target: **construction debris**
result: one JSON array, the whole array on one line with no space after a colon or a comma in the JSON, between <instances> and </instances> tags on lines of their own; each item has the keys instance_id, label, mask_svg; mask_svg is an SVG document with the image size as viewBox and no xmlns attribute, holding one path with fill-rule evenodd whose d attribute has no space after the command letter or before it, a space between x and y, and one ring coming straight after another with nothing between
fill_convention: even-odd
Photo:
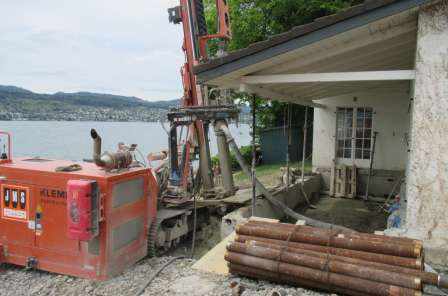
<instances>
[{"instance_id":1,"label":"construction debris","mask_svg":"<svg viewBox=\"0 0 448 296\"><path fill-rule=\"evenodd\" d=\"M423 245L421 241L405 238L400 238L361 233L343 233L339 231L315 228L306 226L250 220L237 227L235 241L228 244L225 258L229 265L229 269L231 273L249 277L322 290L349 295L422 295L423 284L446 288L446 276L440 274L423 271Z\"/></svg>"}]
</instances>

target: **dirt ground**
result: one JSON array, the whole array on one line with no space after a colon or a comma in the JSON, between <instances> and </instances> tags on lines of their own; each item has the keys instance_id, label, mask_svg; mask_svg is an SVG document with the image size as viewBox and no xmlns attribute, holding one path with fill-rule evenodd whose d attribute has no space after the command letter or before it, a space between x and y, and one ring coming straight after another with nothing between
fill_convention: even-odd
<instances>
[{"instance_id":1,"label":"dirt ground","mask_svg":"<svg viewBox=\"0 0 448 296\"><path fill-rule=\"evenodd\" d=\"M334 198L324 195L323 194L318 201L313 203L316 207L316 209L312 209L310 208L299 210L301 213L309 217L329 223L341 225L362 232L367 232L371 233L378 230L381 231L387 228L387 217L384 212L377 211L378 204L374 202L367 202L357 199Z\"/></svg>"}]
</instances>

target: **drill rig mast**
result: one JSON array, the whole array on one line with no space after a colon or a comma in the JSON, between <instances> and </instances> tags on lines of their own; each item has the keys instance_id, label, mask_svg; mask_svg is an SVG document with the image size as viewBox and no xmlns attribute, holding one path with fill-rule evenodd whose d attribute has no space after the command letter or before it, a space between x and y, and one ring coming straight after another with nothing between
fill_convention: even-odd
<instances>
[{"instance_id":1,"label":"drill rig mast","mask_svg":"<svg viewBox=\"0 0 448 296\"><path fill-rule=\"evenodd\" d=\"M210 149L208 136L210 124L226 123L228 119L238 119L239 111L234 105L222 106L210 105L208 97L208 92L206 88L198 84L193 71L194 66L208 59L207 48L208 41L215 38L228 40L230 36L229 12L226 0L216 0L219 27L217 34L208 34L204 12L203 0L180 0L180 5L168 10L170 23L182 24L184 36L182 47L185 57L185 62L181 69L181 73L183 85L183 95L180 107L170 110L167 117L170 122L169 137L168 169L159 173L159 207L157 213L157 219L152 223L149 233L149 240L150 250L163 249L168 249L174 246L189 233L196 230L201 221L206 221L210 210L206 207L197 207L195 201L200 188L202 197L207 198L230 195L234 193L233 178L230 167L230 159L227 143L222 135L219 135L218 146L220 156L225 154L227 173L227 190L219 191L215 187L211 165ZM194 160L199 160L199 167L195 164Z\"/></svg>"},{"instance_id":2,"label":"drill rig mast","mask_svg":"<svg viewBox=\"0 0 448 296\"><path fill-rule=\"evenodd\" d=\"M203 61L208 60L207 47L208 40L217 39L229 40L231 36L228 5L226 0L216 0L216 5L219 27L216 34L208 34L207 26L204 13L204 5L203 0L180 0L180 6L175 7L168 10L170 23L178 24L182 23L184 36L182 49L185 55L185 63L181 70L184 92L180 110L173 110L178 114L181 109L191 115L196 108L206 108L208 104L205 99L206 90L197 83L196 77L193 73L193 67ZM205 121L198 119L187 123L179 124L179 117L168 117L172 119L169 138L170 156L170 168L169 185L173 187L182 188L185 193L187 191L188 177L191 177L190 156L190 151L194 149L199 156L199 173L201 177L204 192L208 192L213 191L214 186L212 172L208 137L209 121ZM180 164L179 162L177 132L177 127L181 125L187 127L187 138L183 144Z\"/></svg>"}]
</instances>

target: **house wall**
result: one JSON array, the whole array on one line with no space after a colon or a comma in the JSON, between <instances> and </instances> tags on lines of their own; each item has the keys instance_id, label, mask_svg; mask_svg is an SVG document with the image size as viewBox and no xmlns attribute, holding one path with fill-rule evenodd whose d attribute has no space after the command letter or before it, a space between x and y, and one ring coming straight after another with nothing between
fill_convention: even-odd
<instances>
[{"instance_id":1,"label":"house wall","mask_svg":"<svg viewBox=\"0 0 448 296\"><path fill-rule=\"evenodd\" d=\"M420 10L417 49L415 91L415 97L412 116L410 161L407 174L407 235L425 240L425 248L426 260L432 263L448 266L448 151L448 19L448 1L444 0Z\"/></svg>"},{"instance_id":2,"label":"house wall","mask_svg":"<svg viewBox=\"0 0 448 296\"><path fill-rule=\"evenodd\" d=\"M409 132L410 116L409 111L410 95L408 86L393 91L376 89L369 92L359 93L324 99L317 102L326 106L326 108L315 108L314 113L313 156L313 169L322 173L326 190L329 186L330 170L334 162L336 152L335 148L336 124L336 107L373 107L373 130L378 132L374 163L374 169L379 171L372 180L372 194L380 196L388 194L399 176L405 169L408 157L405 135ZM359 178L360 188L357 190L363 192L369 165L369 160L356 160L355 164L359 169ZM349 160L346 164L353 164Z\"/></svg>"}]
</instances>

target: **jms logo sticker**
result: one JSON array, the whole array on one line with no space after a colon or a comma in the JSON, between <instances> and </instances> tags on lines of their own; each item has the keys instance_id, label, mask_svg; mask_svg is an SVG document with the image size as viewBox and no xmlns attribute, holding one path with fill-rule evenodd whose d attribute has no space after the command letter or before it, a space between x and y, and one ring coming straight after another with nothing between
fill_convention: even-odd
<instances>
[{"instance_id":1,"label":"jms logo sticker","mask_svg":"<svg viewBox=\"0 0 448 296\"><path fill-rule=\"evenodd\" d=\"M20 186L12 185L5 185L7 184L1 186L1 217L5 219L9 219L21 221L27 221L29 217L29 207L30 199L29 188Z\"/></svg>"}]
</instances>

